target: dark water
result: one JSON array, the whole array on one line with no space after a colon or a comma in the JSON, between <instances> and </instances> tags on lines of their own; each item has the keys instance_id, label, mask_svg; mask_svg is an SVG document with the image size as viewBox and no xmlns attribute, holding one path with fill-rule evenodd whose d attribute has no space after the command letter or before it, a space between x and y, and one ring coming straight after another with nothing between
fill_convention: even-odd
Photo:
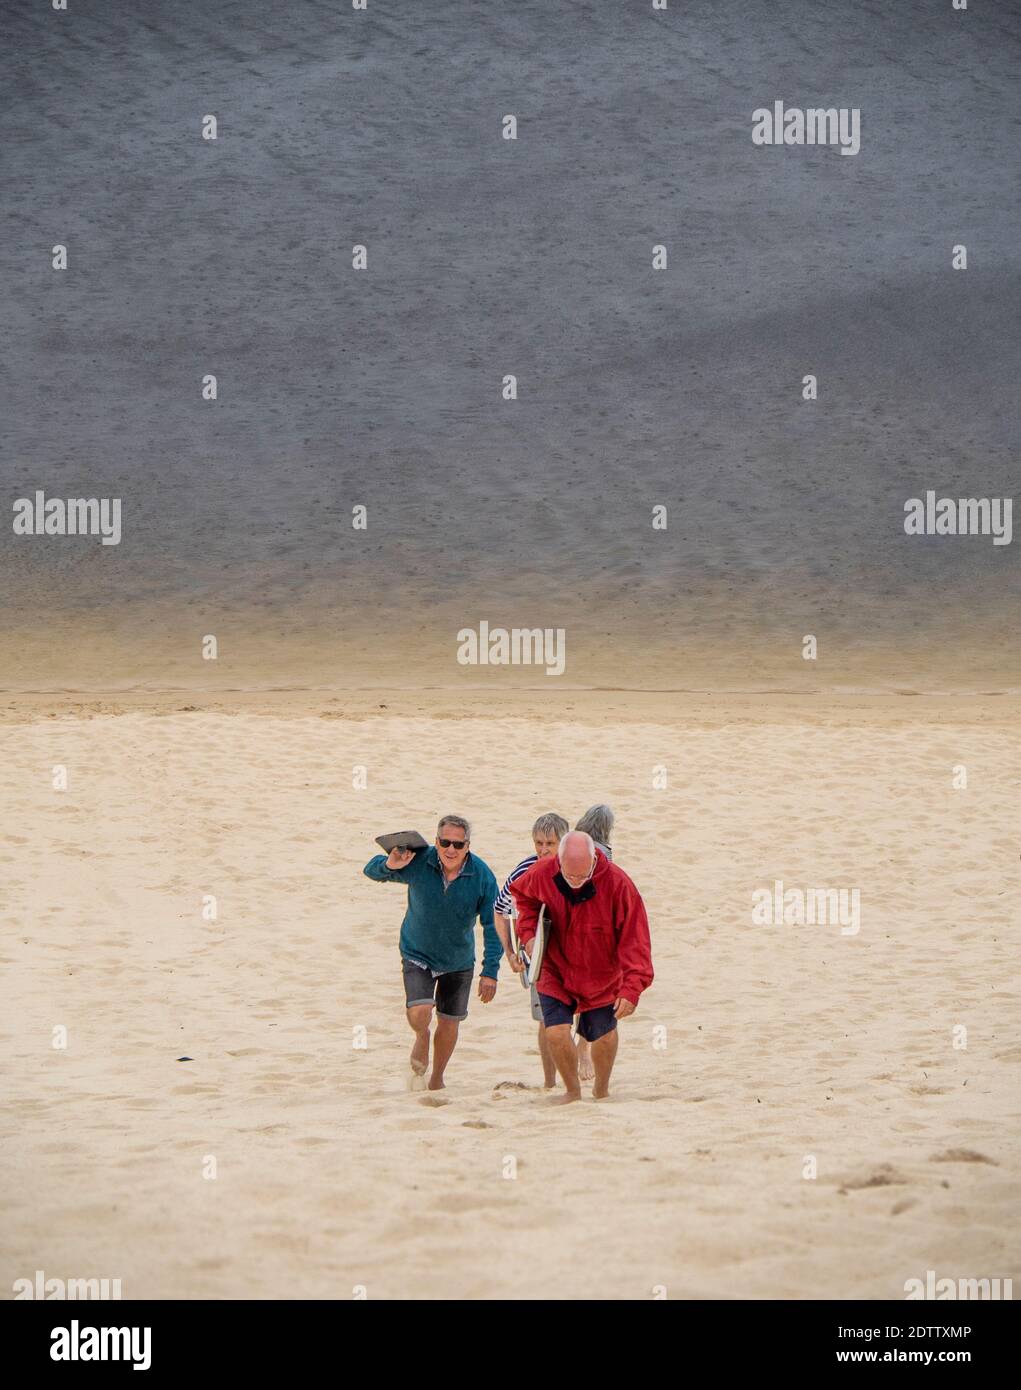
<instances>
[{"instance_id":1,"label":"dark water","mask_svg":"<svg viewBox=\"0 0 1021 1390\"><path fill-rule=\"evenodd\" d=\"M565 625L575 642L574 678L599 683L767 680L782 684L802 633L817 633L839 657L817 683L1013 684L1017 677L1018 547L978 537L905 537L902 504L911 495L1012 496L1018 474L1018 90L1021 20L1017 5L786 3L583 4L373 0L363 15L340 1L78 5L61 14L40 4L4 4L2 492L5 514L20 495L121 497L123 542L0 535L3 685L190 680L199 634L227 633L234 683L459 679L452 634L464 623ZM861 151L752 145L752 110L773 104L861 108ZM351 269L352 244L368 246L369 270ZM804 374L818 376L819 400L800 399ZM200 399L204 374L218 376L218 401ZM54 244L68 246L69 270L50 268ZM517 114L518 140L500 138L504 114ZM519 400L500 399L505 374L518 377ZM369 507L368 531L351 529L354 505ZM217 115L218 140L199 138L205 114ZM653 245L668 247L668 269L651 270ZM668 531L651 530L655 505L668 507ZM957 243L968 246L968 270L950 268Z\"/></svg>"}]
</instances>

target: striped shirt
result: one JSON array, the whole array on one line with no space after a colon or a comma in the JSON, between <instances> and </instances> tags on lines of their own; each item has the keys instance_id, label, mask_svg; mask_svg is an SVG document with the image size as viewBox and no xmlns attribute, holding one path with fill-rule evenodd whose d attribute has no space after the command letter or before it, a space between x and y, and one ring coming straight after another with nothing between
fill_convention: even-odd
<instances>
[{"instance_id":1,"label":"striped shirt","mask_svg":"<svg viewBox=\"0 0 1021 1390\"><path fill-rule=\"evenodd\" d=\"M510 893L510 884L516 880L537 861L537 856L533 854L522 861L514 868L507 878L495 902L495 911L503 916L508 917L512 915L513 905Z\"/></svg>"}]
</instances>

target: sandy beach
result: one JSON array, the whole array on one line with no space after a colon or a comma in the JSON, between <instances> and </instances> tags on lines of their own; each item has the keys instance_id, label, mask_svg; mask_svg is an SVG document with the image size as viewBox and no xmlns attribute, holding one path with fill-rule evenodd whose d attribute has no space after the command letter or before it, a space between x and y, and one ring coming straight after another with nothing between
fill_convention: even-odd
<instances>
[{"instance_id":1,"label":"sandy beach","mask_svg":"<svg viewBox=\"0 0 1021 1390\"><path fill-rule=\"evenodd\" d=\"M175 0L171 5L46 5L5 13L4 343L0 499L0 1301L23 1279L118 1279L125 1299L903 1299L912 1279L1021 1279L1021 1042L1018 1037L1021 741L1020 546L1009 525L1019 459L1018 6L853 5L846 0L685 0L662 9L614 0L371 0ZM405 893L362 875L378 834L468 816L473 850L502 880L529 850L533 821L603 802L616 810L615 854L648 906L656 981L625 1020L609 1099L551 1106L525 992L505 967L493 1002L472 1001L442 1092L412 1090L398 948ZM861 141L756 141L755 125L778 104L817 126L853 117ZM537 630L542 659L490 661L492 632L520 647ZM806 922L796 904L833 899L854 914Z\"/></svg>"},{"instance_id":2,"label":"sandy beach","mask_svg":"<svg viewBox=\"0 0 1021 1390\"><path fill-rule=\"evenodd\" d=\"M1021 1195L1017 1046L1019 848L1015 832L1021 749L1016 704L1005 699L740 699L571 694L557 710L540 694L454 698L433 692L408 695L6 699L0 725L4 1073L0 1290L33 1276L121 1278L124 1297L350 1297L363 1285L369 1298L901 1298L910 1277L1021 1277L1016 1231ZM623 1033L611 1100L557 1109L546 1102L526 996L505 968L492 1005L473 1000L442 1094L410 1093L397 942L404 892L361 876L376 833L459 809L474 819L473 847L502 877L527 849L531 819L550 808L573 816L598 797L618 810L617 856L648 902L657 979ZM860 888L861 927L752 925L752 893L775 882ZM51 787L56 764L67 768L67 790ZM653 791L653 768L667 769L668 787ZM207 894L216 895L216 921L202 919ZM354 768L366 768L367 789L352 789Z\"/></svg>"}]
</instances>

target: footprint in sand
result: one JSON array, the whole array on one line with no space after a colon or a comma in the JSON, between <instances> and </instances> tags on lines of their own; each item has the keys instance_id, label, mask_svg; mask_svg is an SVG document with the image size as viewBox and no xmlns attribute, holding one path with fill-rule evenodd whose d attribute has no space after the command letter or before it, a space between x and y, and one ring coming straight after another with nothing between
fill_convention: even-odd
<instances>
[{"instance_id":1,"label":"footprint in sand","mask_svg":"<svg viewBox=\"0 0 1021 1390\"><path fill-rule=\"evenodd\" d=\"M447 1097L431 1094L420 1097L420 1104L435 1107L446 1105L450 1103Z\"/></svg>"},{"instance_id":2,"label":"footprint in sand","mask_svg":"<svg viewBox=\"0 0 1021 1390\"><path fill-rule=\"evenodd\" d=\"M842 1195L849 1191L903 1184L907 1183L908 1179L901 1175L889 1164L876 1165L871 1171L845 1179L840 1185L838 1190Z\"/></svg>"},{"instance_id":3,"label":"footprint in sand","mask_svg":"<svg viewBox=\"0 0 1021 1390\"><path fill-rule=\"evenodd\" d=\"M952 1148L938 1154L931 1155L930 1161L935 1162L966 1163L981 1163L999 1166L998 1161L976 1151L959 1148Z\"/></svg>"}]
</instances>

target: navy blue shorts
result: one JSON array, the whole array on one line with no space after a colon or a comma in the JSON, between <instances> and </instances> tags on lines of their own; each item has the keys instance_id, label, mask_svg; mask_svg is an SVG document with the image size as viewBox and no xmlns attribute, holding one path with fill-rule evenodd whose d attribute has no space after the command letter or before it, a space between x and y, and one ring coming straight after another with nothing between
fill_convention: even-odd
<instances>
[{"instance_id":1,"label":"navy blue shorts","mask_svg":"<svg viewBox=\"0 0 1021 1390\"><path fill-rule=\"evenodd\" d=\"M433 976L430 970L417 963L402 957L402 968L406 997L406 1007L410 1008L418 1005L435 1005L438 1016L460 1021L468 1017L468 1003L474 971L470 969L465 971L451 972Z\"/></svg>"},{"instance_id":2,"label":"navy blue shorts","mask_svg":"<svg viewBox=\"0 0 1021 1390\"><path fill-rule=\"evenodd\" d=\"M606 1005L598 1008L580 1012L578 1016L578 1034L588 1042L592 1042L617 1028L613 1005ZM540 993L539 998L542 1009L544 1025L548 1028L562 1024L572 1024L575 1013L574 1007L546 994Z\"/></svg>"}]
</instances>

